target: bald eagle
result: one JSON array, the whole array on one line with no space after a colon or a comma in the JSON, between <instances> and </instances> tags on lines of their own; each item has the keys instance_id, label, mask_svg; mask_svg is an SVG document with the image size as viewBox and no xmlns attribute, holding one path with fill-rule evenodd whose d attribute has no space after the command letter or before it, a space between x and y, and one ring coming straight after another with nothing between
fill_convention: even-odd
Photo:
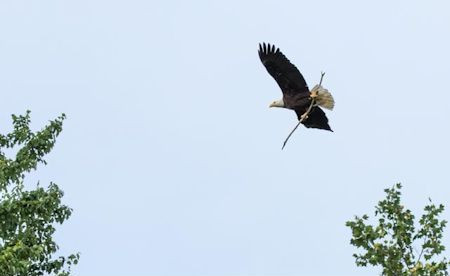
<instances>
[{"instance_id":1,"label":"bald eagle","mask_svg":"<svg viewBox=\"0 0 450 276\"><path fill-rule=\"evenodd\" d=\"M263 64L271 76L275 79L282 91L283 95L282 99L272 102L269 107L278 107L290 109L295 111L299 120L305 127L322 129L332 131L328 123L328 120L324 112L320 107L323 107L332 110L334 106L334 99L327 89L323 88L321 84L317 85L310 91L305 80L300 72L284 55L280 50L273 45L263 43L259 45L259 56Z\"/></svg>"}]
</instances>

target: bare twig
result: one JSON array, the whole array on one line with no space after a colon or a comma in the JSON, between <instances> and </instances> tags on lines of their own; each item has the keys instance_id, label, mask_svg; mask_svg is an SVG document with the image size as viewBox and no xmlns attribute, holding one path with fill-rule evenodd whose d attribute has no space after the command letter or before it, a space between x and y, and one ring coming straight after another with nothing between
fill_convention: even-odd
<instances>
[{"instance_id":1,"label":"bare twig","mask_svg":"<svg viewBox=\"0 0 450 276\"><path fill-rule=\"evenodd\" d=\"M321 76L319 84L319 86L321 86L323 78L325 74L325 72L321 72Z\"/></svg>"},{"instance_id":2,"label":"bare twig","mask_svg":"<svg viewBox=\"0 0 450 276\"><path fill-rule=\"evenodd\" d=\"M291 136L302 122L308 118L308 116L312 109L315 103L315 99L313 98L308 108L305 113L301 115L301 117L299 121L292 131L289 134L285 140L283 144L282 149L283 150L286 144ZM319 84L319 86L321 85L325 72L321 72L321 76Z\"/></svg>"},{"instance_id":3,"label":"bare twig","mask_svg":"<svg viewBox=\"0 0 450 276\"><path fill-rule=\"evenodd\" d=\"M294 128L289 134L285 140L283 144L282 149L283 150L286 144L291 136L302 122L307 118L316 100L312 99L308 109L307 110L301 117L301 118L297 124Z\"/></svg>"},{"instance_id":4,"label":"bare twig","mask_svg":"<svg viewBox=\"0 0 450 276\"><path fill-rule=\"evenodd\" d=\"M422 244L422 248L418 258L415 265L416 267L420 261L421 258L423 253L424 253L424 249ZM426 240L425 238L424 241L424 245L426 241Z\"/></svg>"}]
</instances>

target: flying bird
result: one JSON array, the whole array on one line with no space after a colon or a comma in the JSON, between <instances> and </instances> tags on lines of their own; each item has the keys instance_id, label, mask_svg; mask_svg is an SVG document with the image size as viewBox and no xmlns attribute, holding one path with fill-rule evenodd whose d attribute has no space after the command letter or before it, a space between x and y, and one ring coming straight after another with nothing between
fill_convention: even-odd
<instances>
[{"instance_id":1,"label":"flying bird","mask_svg":"<svg viewBox=\"0 0 450 276\"><path fill-rule=\"evenodd\" d=\"M334 106L334 99L327 89L321 87L322 77L319 85L314 86L312 90L310 91L305 80L300 72L285 56L280 50L273 45L264 43L259 45L259 57L269 73L276 81L282 91L283 95L282 99L274 101L270 104L270 107L277 107L290 109L296 112L299 122L308 128L315 128L332 131L328 123L328 120L324 112L320 107L332 110ZM297 127L290 133L283 146L283 148L291 134L295 131ZM323 78L324 73L321 74Z\"/></svg>"}]
</instances>

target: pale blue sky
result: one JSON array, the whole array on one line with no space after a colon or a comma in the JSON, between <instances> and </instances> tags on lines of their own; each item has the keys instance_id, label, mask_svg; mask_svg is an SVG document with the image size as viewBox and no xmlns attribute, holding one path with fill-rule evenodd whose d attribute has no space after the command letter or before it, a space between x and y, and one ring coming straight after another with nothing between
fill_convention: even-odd
<instances>
[{"instance_id":1,"label":"pale blue sky","mask_svg":"<svg viewBox=\"0 0 450 276\"><path fill-rule=\"evenodd\" d=\"M56 232L62 253L81 251L81 261L74 271L76 275L159 275L163 276L264 275L376 275L379 269L356 268L352 255L354 249L349 245L350 231L343 225L355 214L372 213L373 207L383 196L383 189L399 181L404 184L404 201L414 211L419 211L429 197L450 207L449 145L450 92L447 81L450 74L450 5L448 1L170 1L86 1L0 1L0 132L10 130L10 113L21 114L30 108L35 130L64 111L69 116L54 150L48 157L49 164L31 175L29 183L55 181L65 192L64 202L74 209L73 217ZM336 98L336 110L327 113L333 133L300 127L284 151L280 150L283 140L297 121L292 111L268 108L270 101L282 97L278 87L258 59L257 46L262 41L276 44L301 71L311 87L318 82L322 70L326 72L324 84ZM445 245L450 248L450 232L446 231ZM450 221L450 211L446 211L444 218Z\"/></svg>"}]
</instances>

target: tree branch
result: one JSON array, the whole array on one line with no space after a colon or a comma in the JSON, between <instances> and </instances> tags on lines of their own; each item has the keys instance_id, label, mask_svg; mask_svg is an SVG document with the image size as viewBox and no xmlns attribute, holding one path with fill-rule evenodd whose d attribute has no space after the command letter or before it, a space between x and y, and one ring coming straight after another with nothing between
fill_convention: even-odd
<instances>
[{"instance_id":1,"label":"tree branch","mask_svg":"<svg viewBox=\"0 0 450 276\"><path fill-rule=\"evenodd\" d=\"M420 261L421 258L423 253L424 253L424 248L423 246L426 242L426 237L424 240L424 243L423 243L421 251L416 262L415 266L417 266Z\"/></svg>"},{"instance_id":2,"label":"tree branch","mask_svg":"<svg viewBox=\"0 0 450 276\"><path fill-rule=\"evenodd\" d=\"M316 100L312 99L308 109L307 110L302 116L301 114L301 118L297 124L294 128L289 134L285 140L283 144L282 149L283 150L286 144L291 136L302 122L306 119L311 111L312 108Z\"/></svg>"}]
</instances>

